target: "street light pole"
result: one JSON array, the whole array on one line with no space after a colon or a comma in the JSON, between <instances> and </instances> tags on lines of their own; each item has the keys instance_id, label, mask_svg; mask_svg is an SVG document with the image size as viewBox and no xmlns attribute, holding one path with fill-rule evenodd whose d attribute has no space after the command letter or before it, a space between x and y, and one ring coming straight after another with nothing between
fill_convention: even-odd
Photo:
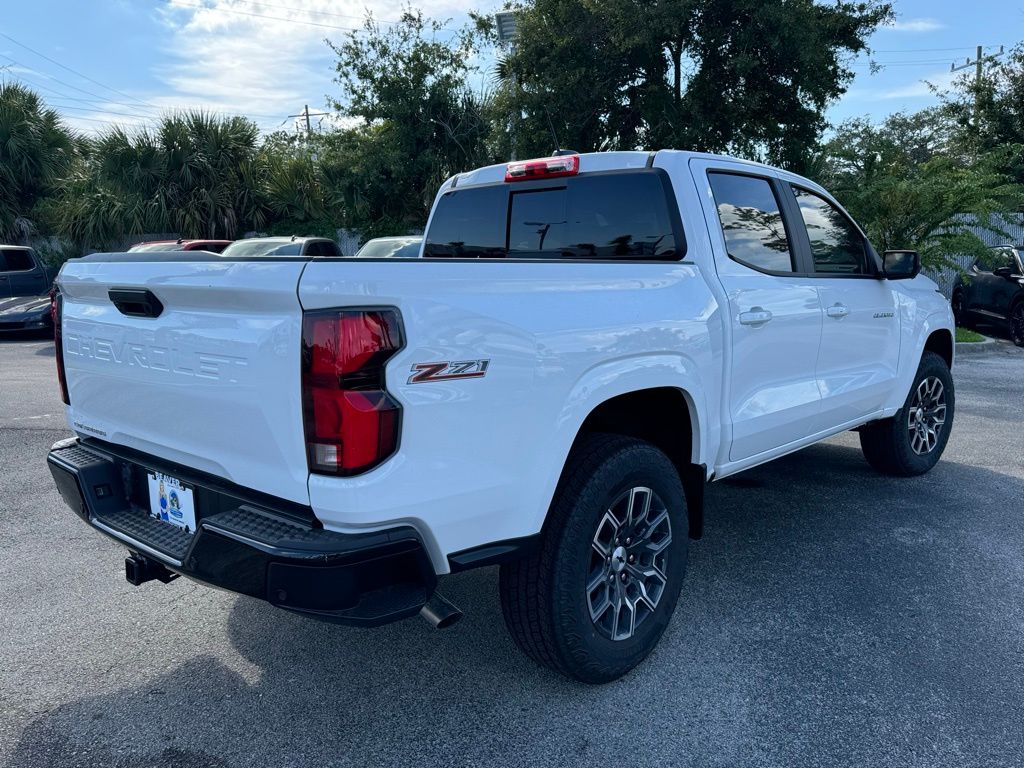
<instances>
[{"instance_id":1,"label":"street light pole","mask_svg":"<svg viewBox=\"0 0 1024 768\"><path fill-rule=\"evenodd\" d=\"M517 31L516 16L514 12L507 11L494 14L498 39L500 45L508 50L510 57L514 51L514 43ZM517 160L516 141L518 101L518 81L513 70L512 75L512 106L510 126L510 160Z\"/></svg>"}]
</instances>

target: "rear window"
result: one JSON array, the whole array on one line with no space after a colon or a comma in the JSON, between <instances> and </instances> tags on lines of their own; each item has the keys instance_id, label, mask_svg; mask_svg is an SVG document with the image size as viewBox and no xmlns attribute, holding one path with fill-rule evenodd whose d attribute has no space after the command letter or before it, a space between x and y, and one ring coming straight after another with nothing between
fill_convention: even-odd
<instances>
[{"instance_id":1,"label":"rear window","mask_svg":"<svg viewBox=\"0 0 1024 768\"><path fill-rule=\"evenodd\" d=\"M272 256L301 255L302 241L278 240L267 240L256 238L254 239L235 241L224 249L220 254L226 257L241 258Z\"/></svg>"},{"instance_id":2,"label":"rear window","mask_svg":"<svg viewBox=\"0 0 1024 768\"><path fill-rule=\"evenodd\" d=\"M172 242L166 243L146 243L135 245L129 248L127 252L171 252L185 249L183 245Z\"/></svg>"},{"instance_id":3,"label":"rear window","mask_svg":"<svg viewBox=\"0 0 1024 768\"><path fill-rule=\"evenodd\" d=\"M656 171L630 171L576 176L563 181L528 187L516 183L448 191L439 200L428 230L424 250L425 257L574 259L618 260L623 259L672 260L683 257L683 244L671 210L667 177Z\"/></svg>"}]
</instances>

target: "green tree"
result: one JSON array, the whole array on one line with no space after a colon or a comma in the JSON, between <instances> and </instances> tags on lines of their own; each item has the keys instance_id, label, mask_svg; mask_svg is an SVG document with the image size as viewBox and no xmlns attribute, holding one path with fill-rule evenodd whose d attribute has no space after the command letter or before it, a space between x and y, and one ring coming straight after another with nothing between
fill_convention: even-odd
<instances>
[{"instance_id":1,"label":"green tree","mask_svg":"<svg viewBox=\"0 0 1024 768\"><path fill-rule=\"evenodd\" d=\"M75 139L54 110L46 107L36 93L17 83L4 82L0 84L0 240L17 240L25 237L35 229L40 216L45 217L45 202L54 192L70 166L74 153Z\"/></svg>"},{"instance_id":2,"label":"green tree","mask_svg":"<svg viewBox=\"0 0 1024 768\"><path fill-rule=\"evenodd\" d=\"M977 81L973 72L962 77L943 95L944 106L955 128L956 145L959 150L977 157L988 157L1000 170L1019 184L1024 184L1024 44L1018 44L1004 60L998 60L984 69L981 80Z\"/></svg>"},{"instance_id":3,"label":"green tree","mask_svg":"<svg viewBox=\"0 0 1024 768\"><path fill-rule=\"evenodd\" d=\"M502 90L521 104L525 114L521 140L530 154L550 148L548 121L554 124L561 143L581 150L673 147L728 152L771 161L802 171L825 125L824 109L845 91L853 73L847 65L850 55L865 50L868 35L892 14L889 3L839 1L827 4L804 0L529 0L521 6L515 51L509 56Z\"/></svg>"},{"instance_id":4,"label":"green tree","mask_svg":"<svg viewBox=\"0 0 1024 768\"><path fill-rule=\"evenodd\" d=\"M337 56L336 71L341 94L330 101L341 117L354 125L333 143L332 149L345 155L353 172L333 175L330 197L346 201L347 223L369 229L418 227L424 224L438 186L448 176L486 163L491 158L486 144L490 129L482 98L468 86L468 77L476 70L469 62L476 53L475 36L469 31L458 33L450 40L439 39L450 35L440 22L427 22L419 11L406 9L398 23L384 28L369 17L360 33L351 33L341 44L329 44Z\"/></svg>"},{"instance_id":5,"label":"green tree","mask_svg":"<svg viewBox=\"0 0 1024 768\"><path fill-rule=\"evenodd\" d=\"M972 223L991 224L1021 201L1022 188L1005 175L991 157L975 158L955 151L955 128L944 109L936 108L913 114L895 114L877 126L862 118L843 123L822 149L818 177L865 229L878 250L908 248L921 251L923 263L931 267L956 267L954 256L983 253L985 245L969 228Z\"/></svg>"}]
</instances>

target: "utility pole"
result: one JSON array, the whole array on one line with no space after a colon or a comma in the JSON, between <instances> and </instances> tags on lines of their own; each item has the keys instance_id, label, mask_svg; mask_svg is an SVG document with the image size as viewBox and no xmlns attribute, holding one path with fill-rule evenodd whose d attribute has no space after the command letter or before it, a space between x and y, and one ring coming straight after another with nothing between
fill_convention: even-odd
<instances>
[{"instance_id":1,"label":"utility pole","mask_svg":"<svg viewBox=\"0 0 1024 768\"><path fill-rule=\"evenodd\" d=\"M308 104L306 104L302 112L294 115L289 115L288 118L298 118L303 117L305 121L307 136L307 141L311 136L312 131L311 126L311 116L326 116L330 113L324 112L310 112Z\"/></svg>"},{"instance_id":2,"label":"utility pole","mask_svg":"<svg viewBox=\"0 0 1024 768\"><path fill-rule=\"evenodd\" d=\"M998 53L984 54L984 46L978 45L976 49L976 56L973 61L968 58L963 64L957 65L954 61L951 65L950 73L959 71L975 66L975 115L977 120L980 109L980 91L983 75L983 66L987 63L993 63L1000 57L1004 55L1004 46L1000 45Z\"/></svg>"}]
</instances>

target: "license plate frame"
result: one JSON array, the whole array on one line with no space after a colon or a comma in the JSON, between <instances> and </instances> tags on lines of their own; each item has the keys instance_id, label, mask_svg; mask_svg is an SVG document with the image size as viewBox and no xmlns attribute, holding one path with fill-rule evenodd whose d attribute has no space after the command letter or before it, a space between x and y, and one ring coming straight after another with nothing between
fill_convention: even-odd
<instances>
[{"instance_id":1,"label":"license plate frame","mask_svg":"<svg viewBox=\"0 0 1024 768\"><path fill-rule=\"evenodd\" d=\"M154 470L147 470L147 480L150 504L149 513L151 517L190 533L196 532L196 510L194 488L174 477Z\"/></svg>"}]
</instances>

